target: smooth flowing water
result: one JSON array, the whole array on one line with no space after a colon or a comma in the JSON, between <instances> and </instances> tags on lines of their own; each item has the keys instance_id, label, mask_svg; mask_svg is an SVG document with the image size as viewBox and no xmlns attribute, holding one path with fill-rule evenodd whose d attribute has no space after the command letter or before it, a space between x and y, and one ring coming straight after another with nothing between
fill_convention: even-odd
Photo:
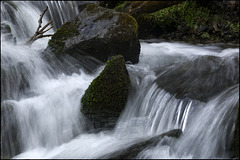
<instances>
[{"instance_id":1,"label":"smooth flowing water","mask_svg":"<svg viewBox=\"0 0 240 160\"><path fill-rule=\"evenodd\" d=\"M222 44L194 45L172 42L141 42L140 62L134 65L126 64L129 73L132 85L126 106L113 130L96 133L88 133L84 127L87 122L80 111L81 105L81 98L91 82L104 69L105 63L94 72L90 74L78 66L72 65L72 60L66 60L66 64L61 65L52 57L52 61L57 62L54 67L45 60L41 52L47 47L48 38L38 40L30 47L22 45L28 37L32 35L35 31L39 17L45 5L49 5L51 18L45 17L42 23L47 23L52 17L60 25L78 13L74 2L49 1L45 2L15 2L1 2L1 23L7 23L11 28L13 36L17 37L18 43L16 45L6 38L6 34L1 34L1 115L2 119L1 126L1 148L16 158L30 159L35 158L77 158L99 158L121 150L147 137L152 137L173 129L180 129L184 132L178 139L165 137L155 146L147 148L138 154L137 158L228 158L230 142L233 136L234 124L237 114L239 99L239 84L228 87L205 102L187 98L178 98L174 95L158 87L156 80L160 75L156 73L157 69L173 64L192 61L201 56L212 55L228 60L229 64L237 63L230 57L239 57L239 46L232 47L227 44L224 48ZM9 142L17 140L20 149L16 152ZM228 69L226 76L231 76L232 71L231 64ZM56 14L67 10L64 15ZM3 144L3 137L7 141Z\"/></svg>"}]
</instances>

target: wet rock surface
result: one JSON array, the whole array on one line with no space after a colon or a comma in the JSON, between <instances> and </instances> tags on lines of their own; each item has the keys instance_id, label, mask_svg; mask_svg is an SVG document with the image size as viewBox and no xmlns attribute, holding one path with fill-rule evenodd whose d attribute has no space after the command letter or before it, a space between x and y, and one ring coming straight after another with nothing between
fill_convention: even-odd
<instances>
[{"instance_id":1,"label":"wet rock surface","mask_svg":"<svg viewBox=\"0 0 240 160\"><path fill-rule=\"evenodd\" d=\"M86 7L74 20L66 23L54 34L49 42L49 47L54 53L59 54L66 53L70 54L74 57L79 54L92 56L104 62L111 56L120 54L123 55L125 60L134 63L138 63L140 50L140 45L137 34L138 26L136 20L128 14L119 12L101 7L95 4L91 4Z\"/></svg>"},{"instance_id":2,"label":"wet rock surface","mask_svg":"<svg viewBox=\"0 0 240 160\"><path fill-rule=\"evenodd\" d=\"M101 159L131 159L136 158L137 155L142 151L148 147L151 147L156 146L159 141L165 136L178 138L182 133L183 132L179 129L176 129L156 136L151 138L148 138L143 140L135 141L137 142L133 144L120 151L117 151L113 153L111 153L105 156L101 157L99 158Z\"/></svg>"},{"instance_id":3,"label":"wet rock surface","mask_svg":"<svg viewBox=\"0 0 240 160\"><path fill-rule=\"evenodd\" d=\"M97 78L93 80L83 96L81 100L81 106L82 104L81 112L88 118L92 125L92 128L97 129L109 129L113 128L119 116L124 108L127 101L128 93L130 84L130 80L128 75L128 71L126 69L125 62L123 56L118 55L112 57L107 63L104 69Z\"/></svg>"},{"instance_id":4,"label":"wet rock surface","mask_svg":"<svg viewBox=\"0 0 240 160\"><path fill-rule=\"evenodd\" d=\"M226 58L213 56L202 56L197 58L193 60L170 65L171 66L164 67L156 71L158 77L156 80L156 84L161 88L174 95L178 98L184 98L186 97L206 102L211 97L229 87L239 83L239 55L233 55ZM231 70L228 69L231 68Z\"/></svg>"}]
</instances>

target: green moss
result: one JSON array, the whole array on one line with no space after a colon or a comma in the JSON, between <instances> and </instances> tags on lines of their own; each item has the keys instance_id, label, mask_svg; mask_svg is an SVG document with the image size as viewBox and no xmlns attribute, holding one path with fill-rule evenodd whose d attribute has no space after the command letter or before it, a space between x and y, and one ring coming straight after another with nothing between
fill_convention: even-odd
<instances>
[{"instance_id":1,"label":"green moss","mask_svg":"<svg viewBox=\"0 0 240 160\"><path fill-rule=\"evenodd\" d=\"M127 100L128 92L128 90L130 82L125 65L125 62L123 57L119 55L111 58L111 60L107 61L107 64L104 69L97 78L94 79L89 86L81 100L82 107L81 111L84 113L95 113L102 114L109 113L112 115L119 115L122 110L124 107Z\"/></svg>"},{"instance_id":2,"label":"green moss","mask_svg":"<svg viewBox=\"0 0 240 160\"><path fill-rule=\"evenodd\" d=\"M196 2L194 1L185 1L185 2L166 8L150 14L145 14L143 18L146 20L150 21L160 26L160 25L167 26L175 24L175 25L182 24L183 24L191 28L192 30L194 27L194 25L199 25L205 23L208 21L210 10L206 8L197 6Z\"/></svg>"},{"instance_id":3,"label":"green moss","mask_svg":"<svg viewBox=\"0 0 240 160\"><path fill-rule=\"evenodd\" d=\"M176 38L176 40L183 40L184 36L181 36L181 33L185 35L185 40L195 41L193 40L208 41L212 41L216 42L223 41L227 40L228 37L239 37L239 21L233 20L229 20L226 15L222 12L217 13L212 11L208 7L200 5L196 1L190 0L186 0L186 1L158 11L153 13L148 14L144 13L139 15L137 19L139 26L139 35L144 37L149 35L144 32L146 32L153 35L158 37L159 36L163 38ZM203 34L201 28L205 28L204 32L208 32Z\"/></svg>"},{"instance_id":4,"label":"green moss","mask_svg":"<svg viewBox=\"0 0 240 160\"><path fill-rule=\"evenodd\" d=\"M77 27L73 24L70 22L68 22L66 23L56 31L56 32L51 38L48 43L48 44L52 49L54 53L58 54L64 51L65 40L68 40L66 39L77 35L80 33L77 31Z\"/></svg>"},{"instance_id":5,"label":"green moss","mask_svg":"<svg viewBox=\"0 0 240 160\"><path fill-rule=\"evenodd\" d=\"M132 33L137 34L138 30L138 24L135 18L129 15L130 14L120 13L118 22L116 23L120 23L123 28L127 28L132 30L131 34Z\"/></svg>"},{"instance_id":6,"label":"green moss","mask_svg":"<svg viewBox=\"0 0 240 160\"><path fill-rule=\"evenodd\" d=\"M207 39L211 38L210 37L208 33L206 32L202 34L201 37Z\"/></svg>"},{"instance_id":7,"label":"green moss","mask_svg":"<svg viewBox=\"0 0 240 160\"><path fill-rule=\"evenodd\" d=\"M126 5L130 4L132 2L130 1L119 1L115 7L114 9L118 11L123 11Z\"/></svg>"},{"instance_id":8,"label":"green moss","mask_svg":"<svg viewBox=\"0 0 240 160\"><path fill-rule=\"evenodd\" d=\"M239 30L240 30L239 26L239 22L238 22L234 24L229 22L230 24L230 29L234 32L238 33L239 35Z\"/></svg>"},{"instance_id":9,"label":"green moss","mask_svg":"<svg viewBox=\"0 0 240 160\"><path fill-rule=\"evenodd\" d=\"M99 5L96 4L90 4L86 6L86 10L92 13L96 13L96 12L98 8L97 6Z\"/></svg>"}]
</instances>

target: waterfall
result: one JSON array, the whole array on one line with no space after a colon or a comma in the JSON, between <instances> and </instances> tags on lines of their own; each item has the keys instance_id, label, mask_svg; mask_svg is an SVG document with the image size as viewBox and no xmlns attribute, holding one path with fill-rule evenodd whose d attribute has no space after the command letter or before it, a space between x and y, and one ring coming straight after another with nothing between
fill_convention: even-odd
<instances>
[{"instance_id":1,"label":"waterfall","mask_svg":"<svg viewBox=\"0 0 240 160\"><path fill-rule=\"evenodd\" d=\"M29 2L21 1L4 1L2 2L1 3L1 23L5 23L5 24L9 25L12 31L12 34L20 40L22 39L26 39L32 36L35 32L38 26L38 21L44 9L48 6L48 10L45 15L44 14L42 25L46 24L48 21L53 20L54 30L58 28L64 23L69 20L70 20L75 17L78 13L78 9L75 1L33 1Z\"/></svg>"},{"instance_id":2,"label":"waterfall","mask_svg":"<svg viewBox=\"0 0 240 160\"><path fill-rule=\"evenodd\" d=\"M173 129L181 129L184 133L178 138L165 137L155 146L150 146L138 154L137 158L194 158L230 158L229 149L235 126L234 121L236 120L239 103L239 84L232 85L211 97L205 102L187 97L180 98L159 86L156 80L160 78L177 64L184 64L205 56L214 56L221 59L220 64L227 66L225 74L230 79L234 79L234 67L240 63L235 60L239 58L239 46L232 46L225 44L192 45L183 43L171 42L150 42L141 41L141 50L139 64L126 64L131 82L131 87L127 103L124 110L121 114L114 129L109 131L102 131L98 133L88 133L85 127L87 122L81 112L81 98L93 79L97 77L103 69L105 64L101 65L94 73L90 74L83 70L80 65L73 65L77 61L70 58L61 63L54 56L50 56L51 66L42 53L46 47L49 37L38 40L30 47L22 45L36 30L38 23L39 16L46 6L50 7L49 11L43 19L44 24L53 18L55 27L52 33L64 23L72 18L78 13L77 2L67 1L39 1L35 2L19 1L3 1L1 5L1 22L10 26L13 37L17 37L17 46L6 37L6 33L1 34L1 140L2 158L39 158L65 158L69 159L98 158L121 150L145 138L153 137ZM205 64L215 68L215 64ZM180 77L175 77L175 81Z\"/></svg>"}]
</instances>

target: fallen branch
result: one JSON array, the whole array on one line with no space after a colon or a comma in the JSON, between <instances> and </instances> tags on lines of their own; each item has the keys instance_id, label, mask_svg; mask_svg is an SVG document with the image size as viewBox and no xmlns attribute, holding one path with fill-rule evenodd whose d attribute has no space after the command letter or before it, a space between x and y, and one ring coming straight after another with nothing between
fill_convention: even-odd
<instances>
[{"instance_id":1,"label":"fallen branch","mask_svg":"<svg viewBox=\"0 0 240 160\"><path fill-rule=\"evenodd\" d=\"M49 21L44 27L41 26L42 22L42 19L44 15L48 9L48 7L46 7L46 8L40 16L40 17L38 21L38 25L39 24L37 29L35 33L26 43L27 45L31 45L35 40L45 37L49 37L53 35L52 34L44 35L43 34L45 33L54 27L55 26L52 26L46 30L43 30L46 28L51 24L53 23L53 20Z\"/></svg>"}]
</instances>

